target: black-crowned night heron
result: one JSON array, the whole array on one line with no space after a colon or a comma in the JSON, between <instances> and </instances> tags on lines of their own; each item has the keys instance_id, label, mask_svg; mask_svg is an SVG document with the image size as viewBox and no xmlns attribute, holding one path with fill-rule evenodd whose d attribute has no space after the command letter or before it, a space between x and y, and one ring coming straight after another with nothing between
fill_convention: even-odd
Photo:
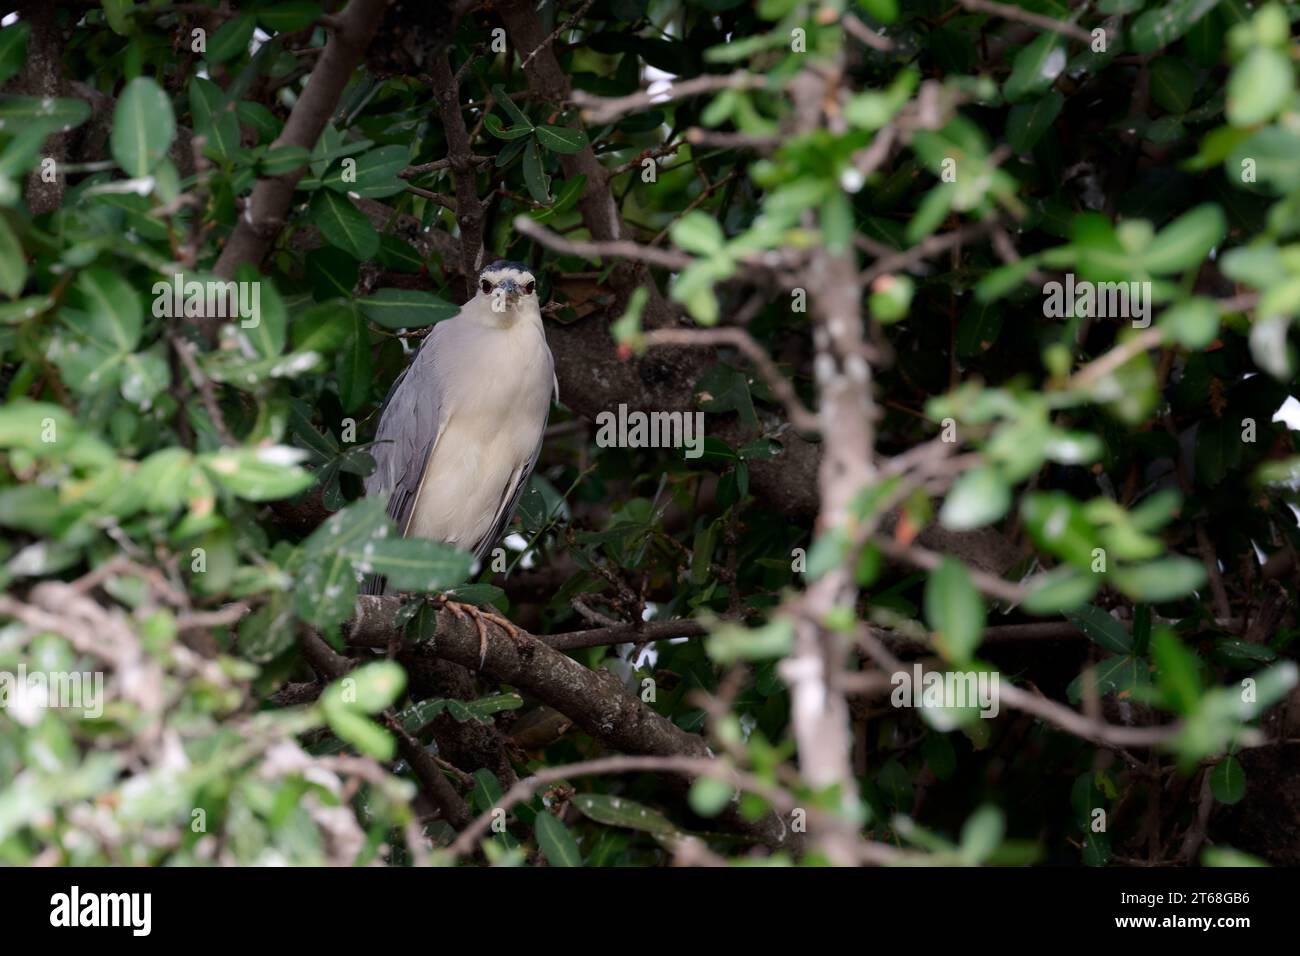
<instances>
[{"instance_id":1,"label":"black-crowned night heron","mask_svg":"<svg viewBox=\"0 0 1300 956\"><path fill-rule=\"evenodd\" d=\"M499 260L481 270L475 296L453 317L434 326L392 389L383 409L372 453L378 468L365 482L367 495L388 497L388 513L404 536L428 538L452 544L483 559L498 541L510 521L539 453L553 395L559 399L553 360L545 338L533 274L521 263ZM515 630L495 615L489 615L513 634ZM470 609L448 603L457 614Z\"/></svg>"}]
</instances>

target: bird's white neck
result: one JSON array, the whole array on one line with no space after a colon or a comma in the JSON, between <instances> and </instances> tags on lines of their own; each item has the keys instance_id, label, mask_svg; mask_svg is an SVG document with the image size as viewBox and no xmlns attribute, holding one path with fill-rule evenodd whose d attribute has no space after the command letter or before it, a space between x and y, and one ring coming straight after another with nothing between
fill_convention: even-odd
<instances>
[{"instance_id":1,"label":"bird's white neck","mask_svg":"<svg viewBox=\"0 0 1300 956\"><path fill-rule=\"evenodd\" d=\"M541 316L536 297L522 297L511 304L504 304L504 308L494 308L493 296L480 293L468 303L464 310L477 323L490 328L509 329L518 326L526 326L530 324L541 325Z\"/></svg>"}]
</instances>

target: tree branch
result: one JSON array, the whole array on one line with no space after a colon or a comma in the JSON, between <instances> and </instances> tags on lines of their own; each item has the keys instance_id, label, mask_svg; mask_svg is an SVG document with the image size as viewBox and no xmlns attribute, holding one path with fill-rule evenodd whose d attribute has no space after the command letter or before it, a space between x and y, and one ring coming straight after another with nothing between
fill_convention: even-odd
<instances>
[{"instance_id":1,"label":"tree branch","mask_svg":"<svg viewBox=\"0 0 1300 956\"><path fill-rule=\"evenodd\" d=\"M473 622L440 612L433 640L404 648L405 654L428 655L459 664L535 697L572 720L583 731L606 746L629 753L671 757L708 757L709 749L704 739L681 729L627 691L620 679L607 670L590 670L522 630L515 639L496 626L487 627L487 648L480 667L480 635ZM402 602L396 597L360 596L355 617L345 629L345 640L354 646L387 648L396 636L394 617ZM768 816L753 824L731 816L729 822L770 846L788 846L794 838L781 820Z\"/></svg>"},{"instance_id":2,"label":"tree branch","mask_svg":"<svg viewBox=\"0 0 1300 956\"><path fill-rule=\"evenodd\" d=\"M331 19L331 35L285 125L271 147L298 146L310 151L314 148L342 93L380 24L388 0L350 0L346 10ZM259 264L281 230L297 183L305 172L303 167L284 175L262 179L257 182L234 231L229 238L214 268L216 274L229 280L240 264Z\"/></svg>"}]
</instances>

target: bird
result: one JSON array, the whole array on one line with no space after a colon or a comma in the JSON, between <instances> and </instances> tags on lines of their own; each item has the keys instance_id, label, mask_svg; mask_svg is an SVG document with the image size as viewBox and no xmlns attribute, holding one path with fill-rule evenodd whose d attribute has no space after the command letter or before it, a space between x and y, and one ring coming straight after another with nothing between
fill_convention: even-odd
<instances>
[{"instance_id":1,"label":"bird","mask_svg":"<svg viewBox=\"0 0 1300 956\"><path fill-rule=\"evenodd\" d=\"M456 315L433 326L411 362L394 383L383 406L371 452L377 468L365 481L366 496L387 497L387 513L403 536L434 539L470 552L481 562L507 528L539 455L552 401L560 399L553 360L545 335L534 273L519 261L497 260L480 269L475 294ZM442 600L457 616L472 615L479 630L481 657L486 654L485 618L501 626L514 639L519 632L505 619L468 605ZM383 594L384 581L371 578L365 590Z\"/></svg>"}]
</instances>

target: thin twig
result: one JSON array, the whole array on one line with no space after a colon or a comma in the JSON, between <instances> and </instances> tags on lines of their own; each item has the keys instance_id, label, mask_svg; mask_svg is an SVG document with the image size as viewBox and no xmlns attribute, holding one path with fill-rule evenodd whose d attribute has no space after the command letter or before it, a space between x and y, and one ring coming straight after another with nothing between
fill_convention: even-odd
<instances>
[{"instance_id":1,"label":"thin twig","mask_svg":"<svg viewBox=\"0 0 1300 956\"><path fill-rule=\"evenodd\" d=\"M1066 35L1085 44L1091 44L1092 38L1090 32L1072 23L1062 21L1018 7L989 0L959 0L969 10L987 13L994 16L1023 23L1038 29Z\"/></svg>"},{"instance_id":2,"label":"thin twig","mask_svg":"<svg viewBox=\"0 0 1300 956\"><path fill-rule=\"evenodd\" d=\"M660 329L647 332L644 337L645 347L670 346L711 346L726 345L738 349L753 363L787 411L791 421L798 430L816 433L820 428L819 418L805 406L792 385L781 373L765 349L760 346L746 330L734 326L710 329Z\"/></svg>"},{"instance_id":3,"label":"thin twig","mask_svg":"<svg viewBox=\"0 0 1300 956\"><path fill-rule=\"evenodd\" d=\"M728 89L735 90L757 88L767 82L766 78L741 71L729 74L706 74L672 84L661 90L643 90L621 97L605 98L574 89L571 100L582 109L583 120L592 124L603 124L615 121L624 115L677 100Z\"/></svg>"},{"instance_id":4,"label":"thin twig","mask_svg":"<svg viewBox=\"0 0 1300 956\"><path fill-rule=\"evenodd\" d=\"M237 446L239 443L228 429L218 403L212 383L200 369L191 352L191 345L179 335L173 332L168 337L176 353L181 360L199 394L215 430L222 443L229 446Z\"/></svg>"},{"instance_id":5,"label":"thin twig","mask_svg":"<svg viewBox=\"0 0 1300 956\"><path fill-rule=\"evenodd\" d=\"M593 4L595 0L586 0L579 9L566 21L549 35L544 42L531 51L521 62L520 66L521 70L527 67L538 54L562 35L577 25Z\"/></svg>"}]
</instances>

